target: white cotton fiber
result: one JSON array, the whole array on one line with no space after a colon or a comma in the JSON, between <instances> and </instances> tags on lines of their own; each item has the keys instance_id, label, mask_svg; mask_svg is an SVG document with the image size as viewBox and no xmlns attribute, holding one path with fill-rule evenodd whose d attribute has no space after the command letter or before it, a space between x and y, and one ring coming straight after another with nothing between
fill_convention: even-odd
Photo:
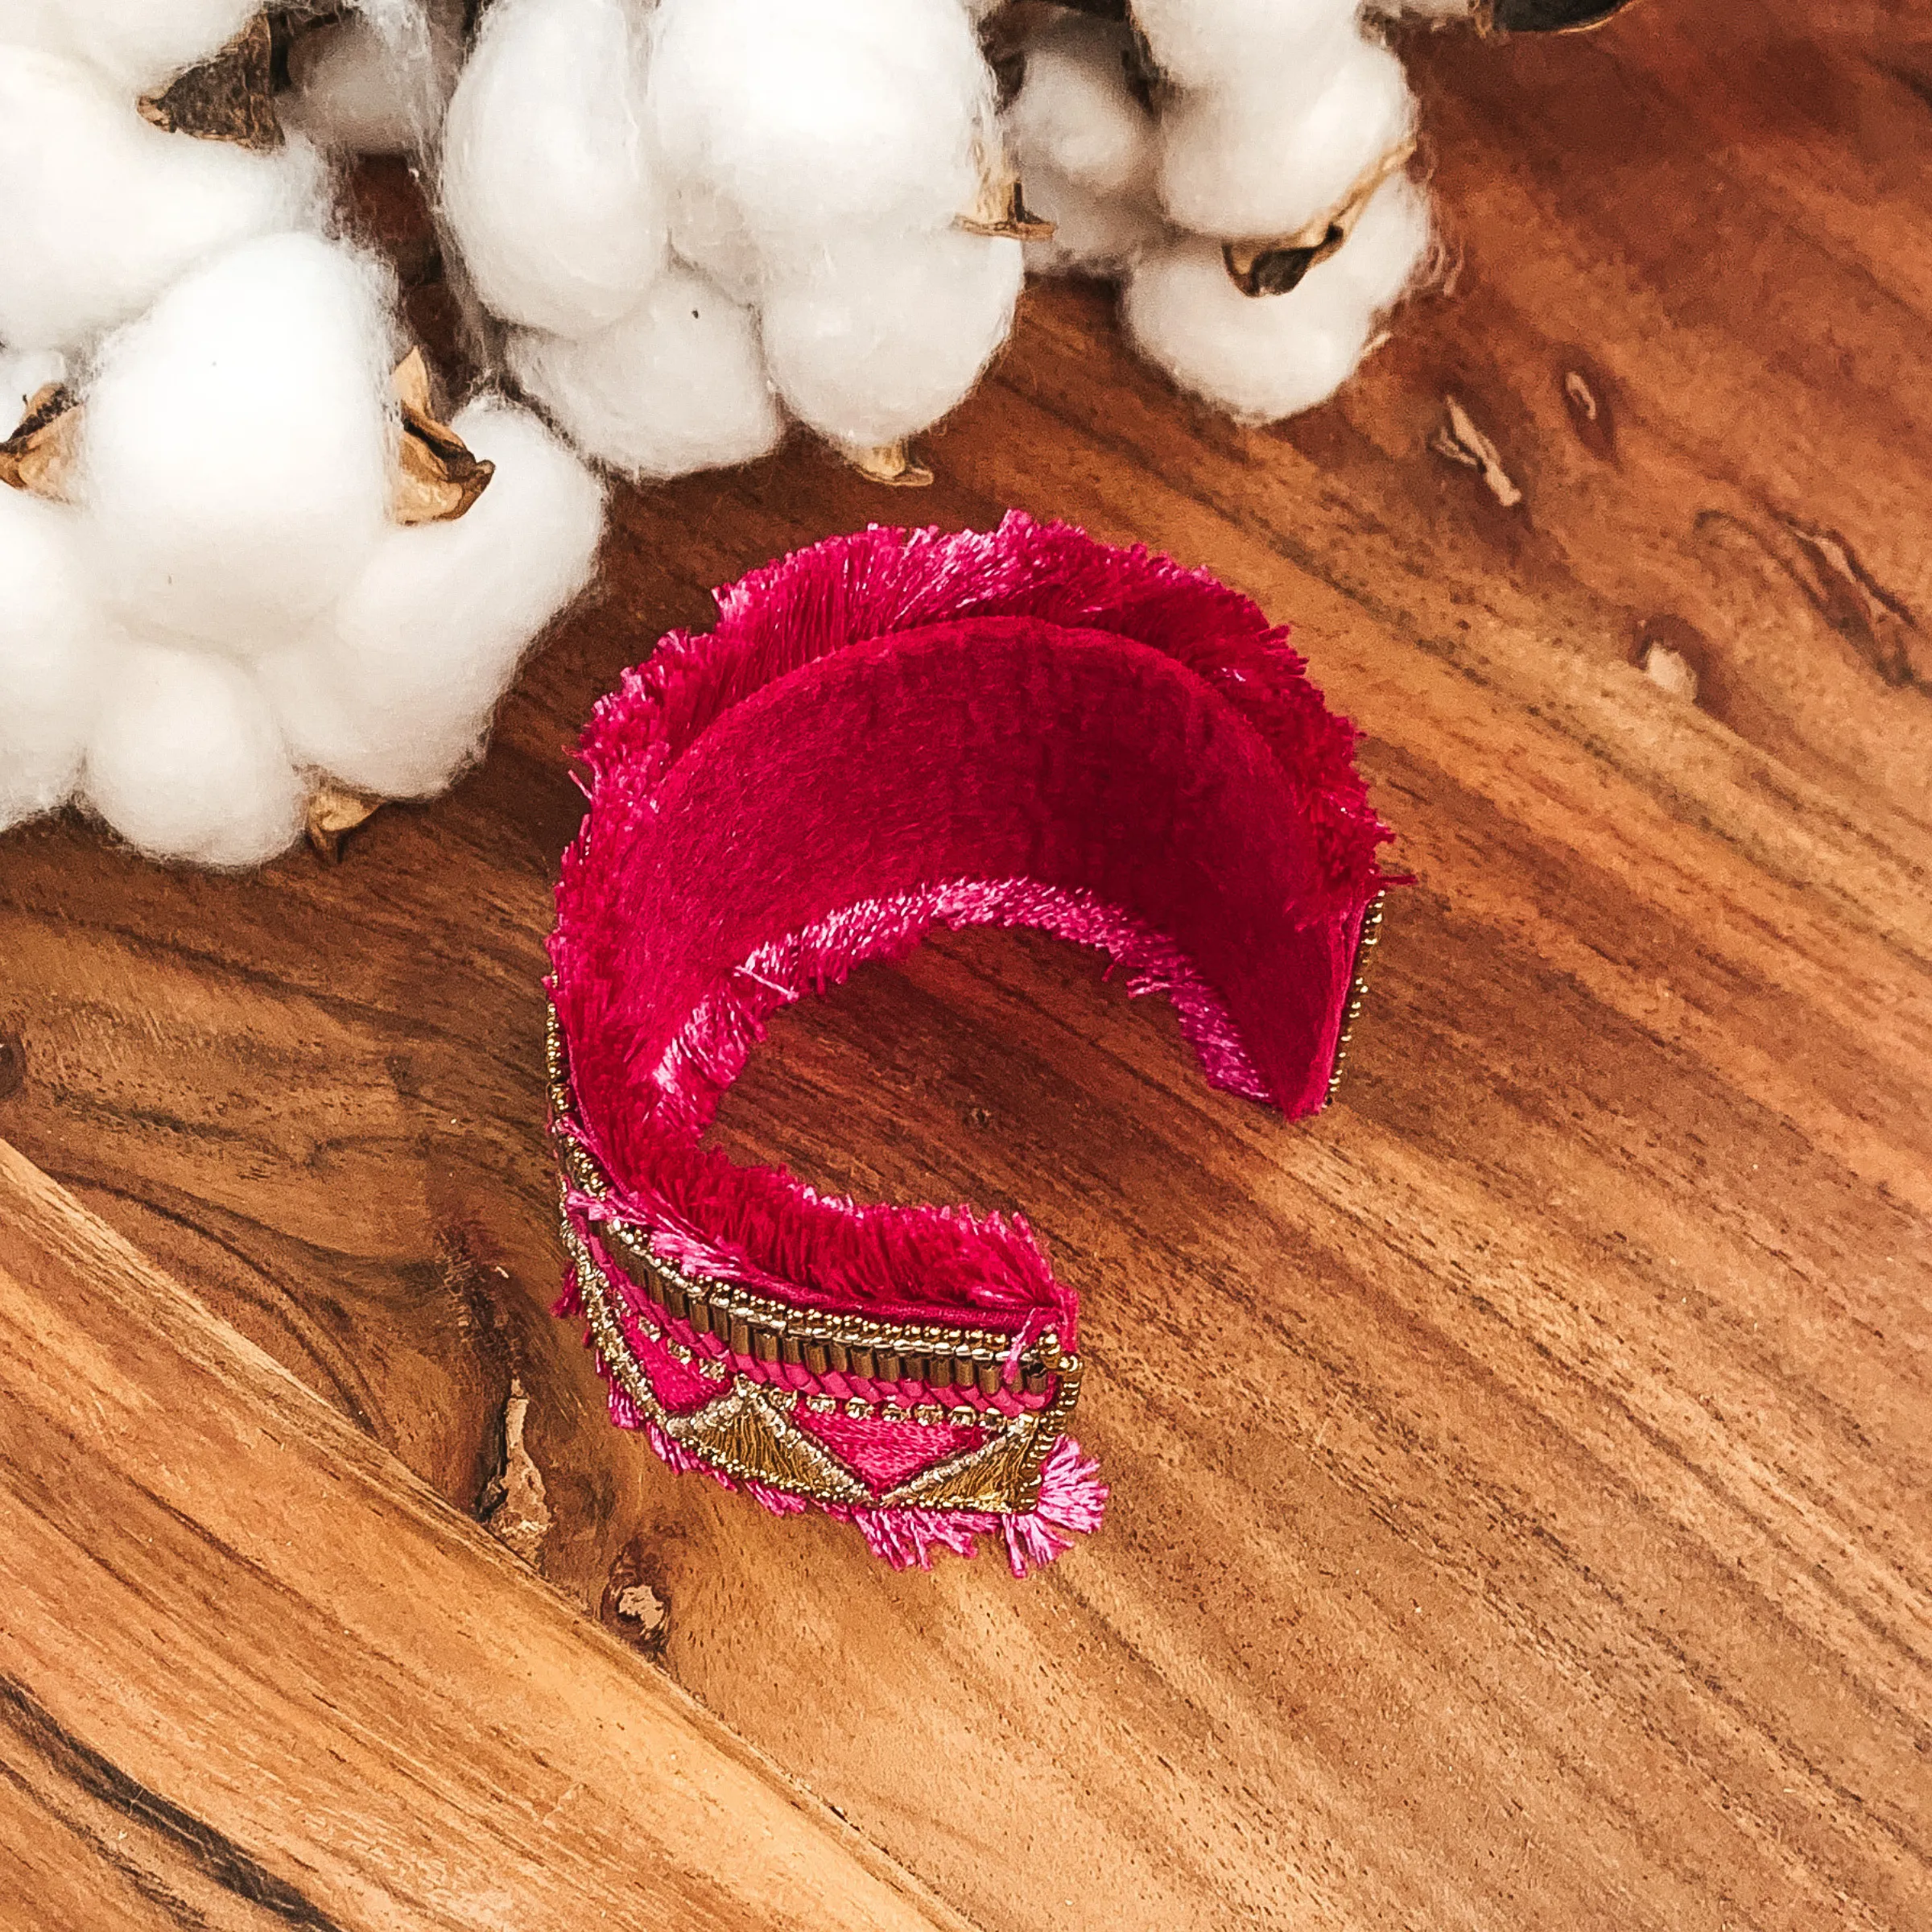
<instances>
[{"instance_id":1,"label":"white cotton fiber","mask_svg":"<svg viewBox=\"0 0 1932 1932\"><path fill-rule=\"evenodd\" d=\"M123 617L154 632L180 634L247 656L279 643L347 587L385 526L395 431L388 399L390 285L386 270L311 235L286 234L246 243L181 279L144 316L108 341L85 399L79 484L105 592Z\"/></svg>"},{"instance_id":2,"label":"white cotton fiber","mask_svg":"<svg viewBox=\"0 0 1932 1932\"><path fill-rule=\"evenodd\" d=\"M1414 107L1401 64L1389 50L1373 42L1352 39L1344 57L1333 67L1254 75L1238 86L1178 99L1162 118L1159 189L1167 214L1181 227L1229 239L1260 239L1290 234L1336 208L1360 180L1412 133Z\"/></svg>"},{"instance_id":3,"label":"white cotton fiber","mask_svg":"<svg viewBox=\"0 0 1932 1932\"><path fill-rule=\"evenodd\" d=\"M426 31L393 39L366 13L356 13L295 38L289 52L290 89L277 102L282 126L299 130L323 148L353 154L395 155L414 153L431 137L440 120L454 68L454 48Z\"/></svg>"},{"instance_id":4,"label":"white cotton fiber","mask_svg":"<svg viewBox=\"0 0 1932 1932\"><path fill-rule=\"evenodd\" d=\"M1001 120L1011 157L1020 172L1028 209L1055 225L1051 240L1026 245L1027 266L1040 270L1113 273L1160 237L1164 226L1152 192L1157 150L1155 121L1128 88L1125 60L1129 40L1125 27L1076 15L1050 26L1026 44L1023 85Z\"/></svg>"},{"instance_id":5,"label":"white cotton fiber","mask_svg":"<svg viewBox=\"0 0 1932 1932\"><path fill-rule=\"evenodd\" d=\"M1432 240L1429 201L1426 192L1406 175L1398 174L1386 182L1372 196L1343 248L1312 271L1309 279L1324 275L1348 285L1375 315L1394 305L1422 270Z\"/></svg>"},{"instance_id":6,"label":"white cotton fiber","mask_svg":"<svg viewBox=\"0 0 1932 1932\"><path fill-rule=\"evenodd\" d=\"M1133 0L1133 17L1162 76L1180 88L1208 89L1278 71L1286 60L1314 58L1314 50L1353 29L1358 0Z\"/></svg>"},{"instance_id":7,"label":"white cotton fiber","mask_svg":"<svg viewBox=\"0 0 1932 1932\"><path fill-rule=\"evenodd\" d=\"M61 804L72 788L101 692L99 625L73 552L72 512L14 490L0 487L0 830Z\"/></svg>"},{"instance_id":8,"label":"white cotton fiber","mask_svg":"<svg viewBox=\"0 0 1932 1932\"><path fill-rule=\"evenodd\" d=\"M767 365L784 401L803 421L832 440L859 449L891 444L925 427L962 400L1007 335L1024 271L1021 244L943 229L926 235L853 237L824 250L809 270L772 287L761 316Z\"/></svg>"},{"instance_id":9,"label":"white cotton fiber","mask_svg":"<svg viewBox=\"0 0 1932 1932\"><path fill-rule=\"evenodd\" d=\"M260 9L260 0L0 0L0 43L35 46L75 56L100 69L125 95L155 91L180 70L209 57L233 37Z\"/></svg>"},{"instance_id":10,"label":"white cotton fiber","mask_svg":"<svg viewBox=\"0 0 1932 1932\"><path fill-rule=\"evenodd\" d=\"M572 339L524 332L510 338L506 360L518 381L584 452L634 477L655 481L698 469L749 462L775 448L783 433L783 423L767 382L755 316L693 270L675 267L661 279L634 313L595 336Z\"/></svg>"},{"instance_id":11,"label":"white cotton fiber","mask_svg":"<svg viewBox=\"0 0 1932 1932\"><path fill-rule=\"evenodd\" d=\"M729 209L753 245L772 259L790 259L861 227L910 229L940 226L970 206L980 179L976 141L991 122L991 76L960 0L660 0L654 18L649 97L652 124L667 168L678 180L702 184Z\"/></svg>"},{"instance_id":12,"label":"white cotton fiber","mask_svg":"<svg viewBox=\"0 0 1932 1932\"><path fill-rule=\"evenodd\" d=\"M443 206L480 298L496 314L513 323L566 334L591 333L630 312L663 268L666 251L666 203L657 164L645 138L641 39L626 0L498 0L488 13L452 101L445 124L441 185Z\"/></svg>"},{"instance_id":13,"label":"white cotton fiber","mask_svg":"<svg viewBox=\"0 0 1932 1932\"><path fill-rule=\"evenodd\" d=\"M491 484L458 521L390 529L328 625L308 644L264 663L262 672L296 758L357 786L391 797L438 791L476 752L519 658L546 624L589 580L601 523L601 489L590 472L527 411L485 398L460 411L452 426L476 453L497 463Z\"/></svg>"},{"instance_id":14,"label":"white cotton fiber","mask_svg":"<svg viewBox=\"0 0 1932 1932\"><path fill-rule=\"evenodd\" d=\"M25 412L26 403L46 385L64 383L67 378L67 359L56 351L47 350L12 353L0 349L0 440L10 435Z\"/></svg>"},{"instance_id":15,"label":"white cotton fiber","mask_svg":"<svg viewBox=\"0 0 1932 1932\"><path fill-rule=\"evenodd\" d=\"M1326 401L1352 373L1365 350L1379 313L1398 298L1427 251L1429 231L1426 199L1406 177L1396 176L1377 192L1348 240L1335 255L1311 269L1298 287L1282 295L1252 297L1241 294L1227 275L1218 242L1190 237L1150 254L1137 264L1125 288L1121 312L1129 332L1141 352L1185 386L1245 421L1272 421Z\"/></svg>"},{"instance_id":16,"label":"white cotton fiber","mask_svg":"<svg viewBox=\"0 0 1932 1932\"><path fill-rule=\"evenodd\" d=\"M148 124L98 76L57 56L0 45L0 336L23 348L64 348L139 312L165 285L204 254L248 236L317 222L320 176L313 152L300 142L265 155L228 143L166 133Z\"/></svg>"},{"instance_id":17,"label":"white cotton fiber","mask_svg":"<svg viewBox=\"0 0 1932 1932\"><path fill-rule=\"evenodd\" d=\"M1022 180L1029 211L1054 223L1055 233L1047 240L1026 243L1026 266L1034 272L1115 275L1168 233L1159 210L1147 195L1133 193L1099 194L1042 164L1026 168Z\"/></svg>"},{"instance_id":18,"label":"white cotton fiber","mask_svg":"<svg viewBox=\"0 0 1932 1932\"><path fill-rule=\"evenodd\" d=\"M1001 118L1012 153L1030 189L1034 171L1046 169L1098 196L1118 196L1144 191L1150 183L1155 155L1155 122L1128 87L1124 58L1130 42L1125 29L1107 23L1069 15L1026 43L1022 86Z\"/></svg>"},{"instance_id":19,"label":"white cotton fiber","mask_svg":"<svg viewBox=\"0 0 1932 1932\"><path fill-rule=\"evenodd\" d=\"M101 709L89 738L82 796L116 832L148 853L227 868L259 864L283 848L299 832L304 793L267 704L254 679L237 663L197 650L131 640L120 646L104 670Z\"/></svg>"}]
</instances>

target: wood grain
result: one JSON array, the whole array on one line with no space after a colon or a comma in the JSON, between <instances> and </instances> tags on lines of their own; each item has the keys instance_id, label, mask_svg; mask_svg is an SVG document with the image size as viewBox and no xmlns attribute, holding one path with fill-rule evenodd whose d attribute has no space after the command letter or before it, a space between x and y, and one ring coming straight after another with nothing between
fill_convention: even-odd
<instances>
[{"instance_id":1,"label":"wood grain","mask_svg":"<svg viewBox=\"0 0 1932 1932\"><path fill-rule=\"evenodd\" d=\"M1039 291L995 375L925 450L939 487L890 500L805 446L752 469L621 497L598 600L569 621L513 696L488 762L442 803L378 814L331 871L297 855L246 881L163 874L63 824L0 845L0 1023L23 1063L0 1129L452 1501L472 1507L497 1468L513 1377L549 1525L532 1542L542 1571L984 1927L1918 1927L1932 1885L1932 759L1927 758L1932 360L1932 31L1909 5L1646 2L1592 38L1487 47L1447 33L1414 45L1449 250L1445 273L1338 403L1271 432L1238 430L1179 400L1119 348L1101 293ZM1023 1588L987 1563L894 1577L830 1523L776 1523L610 1432L578 1337L543 1312L557 1278L539 1095L541 947L554 861L579 812L564 751L589 702L666 627L709 621L708 589L786 547L879 517L985 525L1009 502L1204 564L1295 621L1320 683L1365 727L1364 762L1418 886L1397 898L1340 1104L1299 1128L1203 1090L1168 1014L1126 1003L1074 952L1001 935L947 939L784 1018L724 1110L720 1144L870 1197L1024 1207L1084 1295L1092 1360L1080 1430L1116 1486L1100 1536ZM1453 395L1524 494L1513 509L1435 447ZM1637 662L1659 642L1694 665L1695 703L1660 688ZM642 1581L669 1609L648 1645L614 1606Z\"/></svg>"},{"instance_id":2,"label":"wood grain","mask_svg":"<svg viewBox=\"0 0 1932 1932\"><path fill-rule=\"evenodd\" d=\"M0 1487L7 1518L0 1563L0 1917L7 1926L361 1926L575 1927L605 1919L726 1928L847 1925L919 1932L958 1923L685 1697L565 1607L491 1538L447 1508L395 1461L0 1141Z\"/></svg>"}]
</instances>

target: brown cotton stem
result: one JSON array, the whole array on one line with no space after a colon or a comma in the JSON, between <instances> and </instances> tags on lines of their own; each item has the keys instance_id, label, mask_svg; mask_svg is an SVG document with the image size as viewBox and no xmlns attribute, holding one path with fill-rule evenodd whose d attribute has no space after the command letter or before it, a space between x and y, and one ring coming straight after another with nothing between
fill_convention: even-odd
<instances>
[{"instance_id":1,"label":"brown cotton stem","mask_svg":"<svg viewBox=\"0 0 1932 1932\"><path fill-rule=\"evenodd\" d=\"M358 791L324 778L317 782L306 805L304 829L308 843L325 864L339 863L343 840L370 817L386 801L380 797Z\"/></svg>"},{"instance_id":2,"label":"brown cotton stem","mask_svg":"<svg viewBox=\"0 0 1932 1932\"><path fill-rule=\"evenodd\" d=\"M428 369L420 349L413 349L392 373L392 387L401 411L402 427L392 504L394 520L406 526L456 520L465 514L481 495L493 474L493 462L476 457L456 433L434 415Z\"/></svg>"},{"instance_id":3,"label":"brown cotton stem","mask_svg":"<svg viewBox=\"0 0 1932 1932\"><path fill-rule=\"evenodd\" d=\"M931 470L910 460L904 441L869 448L842 448L840 453L857 472L874 482L899 488L921 488L931 486L935 479Z\"/></svg>"},{"instance_id":4,"label":"brown cotton stem","mask_svg":"<svg viewBox=\"0 0 1932 1932\"><path fill-rule=\"evenodd\" d=\"M184 70L159 92L141 97L136 105L144 118L164 131L237 144L257 151L270 151L282 145L283 135L275 105L273 89L274 32L268 14L263 11L209 60Z\"/></svg>"},{"instance_id":5,"label":"brown cotton stem","mask_svg":"<svg viewBox=\"0 0 1932 1932\"><path fill-rule=\"evenodd\" d=\"M1480 31L1486 36L1521 33L1565 33L1589 31L1602 26L1630 4L1632 0L1477 0L1476 19Z\"/></svg>"},{"instance_id":6,"label":"brown cotton stem","mask_svg":"<svg viewBox=\"0 0 1932 1932\"><path fill-rule=\"evenodd\" d=\"M1257 298L1284 295L1297 287L1311 269L1342 248L1373 196L1388 180L1406 166L1415 150L1413 138L1386 153L1352 185L1341 203L1291 235L1264 240L1232 242L1223 245L1224 260L1228 275L1244 295Z\"/></svg>"},{"instance_id":7,"label":"brown cotton stem","mask_svg":"<svg viewBox=\"0 0 1932 1932\"><path fill-rule=\"evenodd\" d=\"M63 384L47 384L27 401L25 414L13 434L0 444L0 484L49 501L64 502L77 448L81 411L74 394Z\"/></svg>"}]
</instances>

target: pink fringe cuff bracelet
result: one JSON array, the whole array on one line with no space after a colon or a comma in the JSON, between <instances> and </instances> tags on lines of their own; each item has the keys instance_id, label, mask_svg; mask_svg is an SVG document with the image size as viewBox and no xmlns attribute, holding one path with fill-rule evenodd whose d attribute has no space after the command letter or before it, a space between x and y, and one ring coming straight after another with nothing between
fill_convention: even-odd
<instances>
[{"instance_id":1,"label":"pink fringe cuff bracelet","mask_svg":"<svg viewBox=\"0 0 1932 1932\"><path fill-rule=\"evenodd\" d=\"M997 1535L1018 1575L1097 1525L1107 1491L1067 1430L1080 1383L1077 1302L1023 1221L957 1208L865 1206L822 1195L780 1169L739 1166L700 1139L773 1011L873 959L904 955L935 925L1027 925L1104 949L1136 992L1166 992L1210 1082L1299 1117L1332 1092L1385 885L1374 855L1387 838L1353 765L1354 728L1327 709L1281 629L1207 575L1012 513L993 535L873 529L803 550L720 593L720 621L709 635L672 634L596 708L582 741L590 808L564 861L551 956L549 1081L570 1266L559 1312L586 1319L618 1426L639 1431L674 1469L704 1469L781 1514L813 1505L859 1526L875 1553L901 1567Z\"/></svg>"}]
</instances>

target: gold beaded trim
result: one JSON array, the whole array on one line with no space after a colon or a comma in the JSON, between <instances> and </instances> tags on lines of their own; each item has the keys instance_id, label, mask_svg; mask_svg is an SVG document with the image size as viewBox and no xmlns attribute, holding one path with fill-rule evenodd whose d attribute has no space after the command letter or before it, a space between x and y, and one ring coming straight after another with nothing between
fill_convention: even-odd
<instances>
[{"instance_id":1,"label":"gold beaded trim","mask_svg":"<svg viewBox=\"0 0 1932 1932\"><path fill-rule=\"evenodd\" d=\"M1332 1102L1341 1084L1347 1052L1352 1038L1353 1027L1360 1013L1365 996L1367 970L1370 955L1378 941L1383 920L1385 894L1377 894L1364 913L1356 945L1351 985L1325 1100Z\"/></svg>"},{"instance_id":2,"label":"gold beaded trim","mask_svg":"<svg viewBox=\"0 0 1932 1932\"><path fill-rule=\"evenodd\" d=\"M730 1387L696 1410L681 1414L666 1409L638 1364L612 1302L612 1284L564 1208L560 1222L594 1346L627 1396L666 1435L730 1475L817 1502L854 1507L949 1509L1023 1514L1037 1505L1042 1468L1076 1406L1083 1364L1049 1332L1020 1357L1020 1385L1030 1393L1053 1393L1045 1407L1013 1416L967 1402L885 1403L771 1386L684 1344L641 1311L631 1311L646 1335L682 1363ZM715 1336L738 1356L874 1380L923 1382L936 1389L952 1383L985 1398L999 1392L1011 1340L997 1331L885 1323L790 1307L738 1286L684 1273L652 1251L642 1229L609 1220L600 1224L601 1239L641 1271L631 1278L663 1314ZM983 1429L985 1441L922 1471L881 1496L793 1419L801 1403L813 1414ZM547 1067L558 1158L568 1183L598 1199L609 1195L609 1181L571 1129L569 1092L559 1029L553 1009L548 1018Z\"/></svg>"}]
</instances>

